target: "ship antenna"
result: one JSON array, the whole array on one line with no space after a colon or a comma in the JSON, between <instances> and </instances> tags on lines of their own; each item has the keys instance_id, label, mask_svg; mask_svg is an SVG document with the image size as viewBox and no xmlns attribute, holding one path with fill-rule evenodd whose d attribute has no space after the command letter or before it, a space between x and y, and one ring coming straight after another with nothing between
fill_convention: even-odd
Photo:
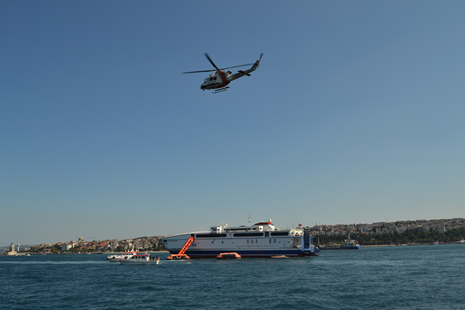
<instances>
[{"instance_id":1,"label":"ship antenna","mask_svg":"<svg viewBox=\"0 0 465 310\"><path fill-rule=\"evenodd\" d=\"M249 214L248 221L249 225L250 224L251 218L251 214Z\"/></svg>"}]
</instances>

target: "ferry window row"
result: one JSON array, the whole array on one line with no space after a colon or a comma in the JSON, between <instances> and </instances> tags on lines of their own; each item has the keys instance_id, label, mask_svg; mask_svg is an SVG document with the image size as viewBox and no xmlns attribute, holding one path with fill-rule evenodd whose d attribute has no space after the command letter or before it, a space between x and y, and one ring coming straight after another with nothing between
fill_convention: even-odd
<instances>
[{"instance_id":1,"label":"ferry window row","mask_svg":"<svg viewBox=\"0 0 465 310\"><path fill-rule=\"evenodd\" d=\"M271 236L287 236L290 234L287 232L271 232Z\"/></svg>"},{"instance_id":2,"label":"ferry window row","mask_svg":"<svg viewBox=\"0 0 465 310\"><path fill-rule=\"evenodd\" d=\"M247 240L248 245L249 243L258 243L258 239L248 239ZM269 242L269 243L277 243L277 240L278 239L273 238L275 239L272 239L270 237ZM281 243L281 241L278 242L279 243ZM255 242L253 241L255 240ZM273 242L271 241L273 240ZM290 244L290 241L289 242Z\"/></svg>"},{"instance_id":3,"label":"ferry window row","mask_svg":"<svg viewBox=\"0 0 465 310\"><path fill-rule=\"evenodd\" d=\"M257 230L257 228L228 228L224 230L228 231L226 232L242 231L247 230L247 231L252 230Z\"/></svg>"},{"instance_id":4,"label":"ferry window row","mask_svg":"<svg viewBox=\"0 0 465 310\"><path fill-rule=\"evenodd\" d=\"M236 237L263 237L265 233L261 232L248 232L246 233L234 233L233 236ZM215 237L213 238L227 237L227 234L222 234L210 233L208 234L196 234L195 238L210 238ZM289 232L271 232L270 234L272 237L281 236L289 236ZM264 237L269 237L268 232L266 232Z\"/></svg>"},{"instance_id":5,"label":"ferry window row","mask_svg":"<svg viewBox=\"0 0 465 310\"><path fill-rule=\"evenodd\" d=\"M259 232L251 232L249 233L234 233L234 237L241 237L254 236L258 236L263 237L263 233Z\"/></svg>"},{"instance_id":6,"label":"ferry window row","mask_svg":"<svg viewBox=\"0 0 465 310\"><path fill-rule=\"evenodd\" d=\"M214 238L221 237L227 237L227 234L196 234L195 238L207 238L216 237Z\"/></svg>"}]
</instances>

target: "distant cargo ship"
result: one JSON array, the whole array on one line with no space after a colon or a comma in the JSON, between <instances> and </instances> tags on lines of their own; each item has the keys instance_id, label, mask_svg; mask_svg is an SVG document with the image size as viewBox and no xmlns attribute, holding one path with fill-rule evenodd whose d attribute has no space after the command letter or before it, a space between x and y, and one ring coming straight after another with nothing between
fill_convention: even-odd
<instances>
[{"instance_id":1,"label":"distant cargo ship","mask_svg":"<svg viewBox=\"0 0 465 310\"><path fill-rule=\"evenodd\" d=\"M259 257L270 257L278 255L284 255L288 257L299 257L312 256L319 251L312 246L310 231L299 227L293 229L281 230L274 226L270 220L264 222L260 222L250 226L246 226L230 227L226 224L211 227L210 231L194 232L167 236L161 240L166 249L172 254L175 255L181 251L191 258L214 258L223 253L234 252L244 258ZM187 249L182 247L187 246Z\"/></svg>"},{"instance_id":2,"label":"distant cargo ship","mask_svg":"<svg viewBox=\"0 0 465 310\"><path fill-rule=\"evenodd\" d=\"M346 239L343 245L339 247L320 247L320 250L345 250L358 249L362 248L361 247L357 240Z\"/></svg>"}]
</instances>

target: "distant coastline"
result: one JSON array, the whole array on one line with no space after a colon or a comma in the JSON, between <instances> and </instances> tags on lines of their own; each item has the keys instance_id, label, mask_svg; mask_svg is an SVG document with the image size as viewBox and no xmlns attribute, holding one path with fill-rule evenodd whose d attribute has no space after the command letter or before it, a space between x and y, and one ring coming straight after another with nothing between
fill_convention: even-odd
<instances>
[{"instance_id":1,"label":"distant coastline","mask_svg":"<svg viewBox=\"0 0 465 310\"><path fill-rule=\"evenodd\" d=\"M461 243L465 238L465 218L454 218L452 219L444 219L385 222L377 222L369 224L316 225L312 227L306 227L314 238L313 243L328 246L342 244L345 239L356 239L362 247L383 246L398 246L410 244L420 245ZM129 239L116 239L85 241L82 237L76 241L60 242L49 244L44 243L22 248L19 252L51 254L120 253L133 248L141 251L160 252L167 251L159 240L165 236L153 236L151 237L141 237Z\"/></svg>"}]
</instances>

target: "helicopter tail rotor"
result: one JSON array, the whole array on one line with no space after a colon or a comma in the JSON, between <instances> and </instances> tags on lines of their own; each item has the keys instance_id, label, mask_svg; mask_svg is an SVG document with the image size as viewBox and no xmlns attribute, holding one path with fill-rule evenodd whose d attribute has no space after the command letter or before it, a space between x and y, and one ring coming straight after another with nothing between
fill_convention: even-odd
<instances>
[{"instance_id":1,"label":"helicopter tail rotor","mask_svg":"<svg viewBox=\"0 0 465 310\"><path fill-rule=\"evenodd\" d=\"M252 69L251 67L251 71L253 71L257 69L258 68L262 58L263 54L264 53L261 53L259 59L254 63Z\"/></svg>"}]
</instances>

